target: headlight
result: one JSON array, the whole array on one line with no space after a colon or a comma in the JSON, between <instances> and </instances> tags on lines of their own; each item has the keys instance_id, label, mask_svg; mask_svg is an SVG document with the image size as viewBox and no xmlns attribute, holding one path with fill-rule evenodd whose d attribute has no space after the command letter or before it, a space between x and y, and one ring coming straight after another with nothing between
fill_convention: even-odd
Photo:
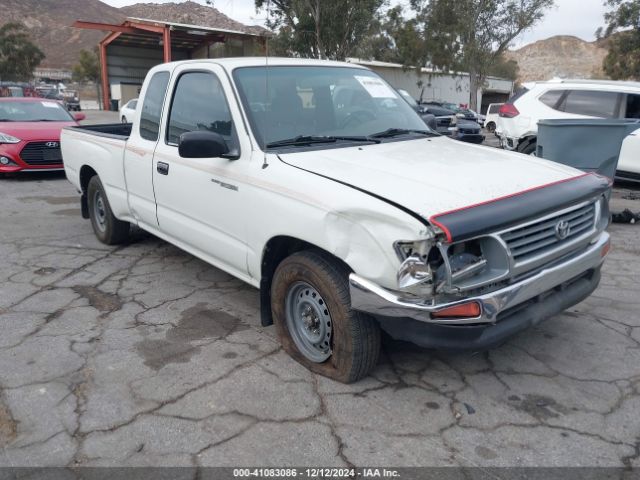
<instances>
[{"instance_id":1,"label":"headlight","mask_svg":"<svg viewBox=\"0 0 640 480\"><path fill-rule=\"evenodd\" d=\"M429 238L417 241L401 241L395 242L394 247L398 256L402 263L397 273L398 289L405 290L418 294L427 295L432 291L433 277L432 269L429 263L429 257L431 252L435 245L435 241L432 235ZM415 291L418 286L422 287Z\"/></svg>"},{"instance_id":2,"label":"headlight","mask_svg":"<svg viewBox=\"0 0 640 480\"><path fill-rule=\"evenodd\" d=\"M0 132L0 144L16 144L20 142L21 140L11 135L4 133Z\"/></svg>"},{"instance_id":3,"label":"headlight","mask_svg":"<svg viewBox=\"0 0 640 480\"><path fill-rule=\"evenodd\" d=\"M601 231L606 229L609 225L611 220L611 216L609 208L609 203L605 195L601 196L596 205L596 227Z\"/></svg>"}]
</instances>

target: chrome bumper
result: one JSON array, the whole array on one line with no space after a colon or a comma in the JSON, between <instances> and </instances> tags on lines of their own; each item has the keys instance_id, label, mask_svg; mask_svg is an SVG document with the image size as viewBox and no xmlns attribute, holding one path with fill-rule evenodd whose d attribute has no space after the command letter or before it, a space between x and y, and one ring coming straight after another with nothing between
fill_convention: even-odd
<instances>
[{"instance_id":1,"label":"chrome bumper","mask_svg":"<svg viewBox=\"0 0 640 480\"><path fill-rule=\"evenodd\" d=\"M519 282L496 291L481 296L469 297L459 301L443 304L416 303L402 298L397 293L383 288L353 273L349 277L350 283L351 305L353 309L380 316L409 318L427 323L445 325L486 324L496 323L498 315L502 312L523 303L575 278L588 271L599 267L603 262L610 239L608 232L603 232L586 250L561 263L545 268L536 274ZM459 319L432 318L431 314L450 307L477 301L481 307L480 317Z\"/></svg>"}]
</instances>

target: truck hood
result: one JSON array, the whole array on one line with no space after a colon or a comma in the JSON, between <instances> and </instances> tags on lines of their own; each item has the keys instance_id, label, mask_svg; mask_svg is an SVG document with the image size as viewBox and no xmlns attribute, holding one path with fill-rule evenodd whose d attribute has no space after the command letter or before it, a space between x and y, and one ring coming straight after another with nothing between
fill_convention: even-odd
<instances>
[{"instance_id":1,"label":"truck hood","mask_svg":"<svg viewBox=\"0 0 640 480\"><path fill-rule=\"evenodd\" d=\"M367 191L403 206L426 219L438 214L483 203L582 175L581 171L552 162L487 147L467 144L439 137L360 146L278 154L281 160L288 164L322 175Z\"/></svg>"}]
</instances>

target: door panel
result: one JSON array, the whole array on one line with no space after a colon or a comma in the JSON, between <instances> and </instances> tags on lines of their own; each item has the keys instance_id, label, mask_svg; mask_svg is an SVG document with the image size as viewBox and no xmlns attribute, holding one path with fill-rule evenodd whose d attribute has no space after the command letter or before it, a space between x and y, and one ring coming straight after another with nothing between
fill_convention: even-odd
<instances>
[{"instance_id":1,"label":"door panel","mask_svg":"<svg viewBox=\"0 0 640 480\"><path fill-rule=\"evenodd\" d=\"M153 165L153 153L158 142L163 104L170 76L169 72L164 71L155 73L145 88L143 104L138 103L134 124L134 130L127 142L124 157L124 167L128 193L128 201L132 216L143 226L147 225L157 229L156 205L154 192L152 171Z\"/></svg>"},{"instance_id":2,"label":"door panel","mask_svg":"<svg viewBox=\"0 0 640 480\"><path fill-rule=\"evenodd\" d=\"M240 148L222 80L227 80L212 64L200 69L188 64L174 74L169 112L163 126L162 138L156 147L153 174L159 226L160 230L212 258L220 265L231 271L246 273L246 228L247 216L245 198L246 191L239 180L246 172L249 162L248 155L241 156L237 161L224 158L179 158L177 143L181 133L200 130L212 131L222 135L230 149Z\"/></svg>"}]
</instances>

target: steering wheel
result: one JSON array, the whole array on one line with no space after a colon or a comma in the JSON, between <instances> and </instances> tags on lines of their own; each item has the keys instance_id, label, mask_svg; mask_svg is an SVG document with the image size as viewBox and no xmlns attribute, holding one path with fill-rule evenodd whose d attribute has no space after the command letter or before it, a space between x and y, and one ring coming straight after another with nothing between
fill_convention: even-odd
<instances>
[{"instance_id":1,"label":"steering wheel","mask_svg":"<svg viewBox=\"0 0 640 480\"><path fill-rule=\"evenodd\" d=\"M371 111L363 109L359 109L361 110L356 110L349 113L347 115L342 121L339 126L340 128L344 128L355 120L360 120L361 123L364 123L368 121L375 120L376 117Z\"/></svg>"}]
</instances>

